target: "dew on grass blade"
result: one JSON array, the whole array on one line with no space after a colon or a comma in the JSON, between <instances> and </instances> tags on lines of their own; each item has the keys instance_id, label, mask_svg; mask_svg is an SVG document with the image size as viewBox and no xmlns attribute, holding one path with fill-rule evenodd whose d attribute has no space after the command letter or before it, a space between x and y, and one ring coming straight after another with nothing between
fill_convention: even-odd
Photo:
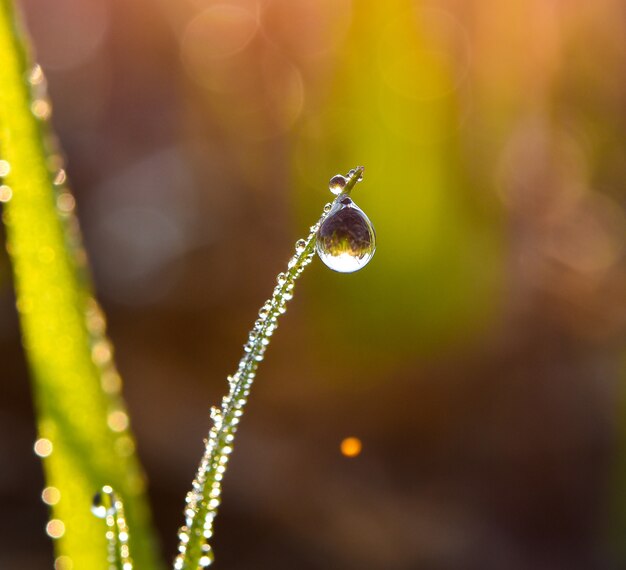
<instances>
[{"instance_id":1,"label":"dew on grass blade","mask_svg":"<svg viewBox=\"0 0 626 570\"><path fill-rule=\"evenodd\" d=\"M329 217L319 230L317 242L317 253L326 266L335 271L343 273L350 273L362 269L373 257L375 250L375 234L372 224L363 211L351 201L350 205L340 205L335 212L331 212Z\"/></svg>"},{"instance_id":2,"label":"dew on grass blade","mask_svg":"<svg viewBox=\"0 0 626 570\"><path fill-rule=\"evenodd\" d=\"M102 489L102 490L96 493L92 501L91 510L96 517L103 519L109 515L114 515L116 510L115 505L116 500L112 488L106 484Z\"/></svg>"},{"instance_id":3,"label":"dew on grass blade","mask_svg":"<svg viewBox=\"0 0 626 570\"><path fill-rule=\"evenodd\" d=\"M335 175L330 179L329 184L329 189L333 194L338 195L343 191L347 183L347 179L342 175Z\"/></svg>"},{"instance_id":4,"label":"dew on grass blade","mask_svg":"<svg viewBox=\"0 0 626 570\"><path fill-rule=\"evenodd\" d=\"M376 247L376 241L374 228L367 216L349 197L343 197L338 200L331 210L328 216L318 230L316 248L319 256L326 266L335 271L343 273L350 273L362 269L373 257Z\"/></svg>"},{"instance_id":5,"label":"dew on grass blade","mask_svg":"<svg viewBox=\"0 0 626 570\"><path fill-rule=\"evenodd\" d=\"M349 171L346 177L339 175L332 177L329 183L329 190L338 195L326 217L318 229L316 239L316 250L321 260L332 270L343 273L350 273L362 269L370 260L374 254L376 247L376 240L374 228L368 217L354 202L349 195L355 184L363 179L363 167L358 167Z\"/></svg>"},{"instance_id":6,"label":"dew on grass blade","mask_svg":"<svg viewBox=\"0 0 626 570\"><path fill-rule=\"evenodd\" d=\"M134 566L130 555L129 544L129 532L122 500L117 496L110 485L104 485L94 497L91 507L92 513L97 517L104 520L106 524L105 536L107 543L107 559L110 570L132 570Z\"/></svg>"},{"instance_id":7,"label":"dew on grass blade","mask_svg":"<svg viewBox=\"0 0 626 570\"><path fill-rule=\"evenodd\" d=\"M223 397L221 406L212 408L211 413L212 424L205 442L205 450L191 489L187 495L184 513L184 524L180 527L178 553L174 562L174 570L196 570L209 566L213 561L213 550L209 540L213 535L213 524L221 501L222 483L229 459L233 451L234 438L244 411L257 370L278 324L278 319L286 310L287 303L292 299L295 282L305 268L312 261L317 243L317 251L328 266L338 271L349 272L357 270L368 262L374 251L374 231L368 218L349 198L350 190L362 179L363 167L356 167L346 176L334 176L328 188L338 195L333 203L325 205L321 217L310 229L310 234L295 243L295 253L288 262L286 271L278 274L272 295L262 306L252 329L248 334L236 372L228 377L228 394ZM333 224L325 225L327 220L333 218ZM347 253L348 259L340 257Z\"/></svg>"}]
</instances>

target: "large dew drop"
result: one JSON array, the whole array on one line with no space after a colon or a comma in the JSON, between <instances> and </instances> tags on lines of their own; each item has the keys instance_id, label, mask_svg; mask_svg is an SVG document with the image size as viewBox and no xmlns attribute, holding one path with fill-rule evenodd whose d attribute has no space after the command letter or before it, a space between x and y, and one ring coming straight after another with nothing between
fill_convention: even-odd
<instances>
[{"instance_id":1,"label":"large dew drop","mask_svg":"<svg viewBox=\"0 0 626 570\"><path fill-rule=\"evenodd\" d=\"M344 196L339 198L318 230L316 248L320 259L332 270L343 273L350 273L362 269L373 257L376 247L375 231L370 221L363 211L348 197Z\"/></svg>"}]
</instances>

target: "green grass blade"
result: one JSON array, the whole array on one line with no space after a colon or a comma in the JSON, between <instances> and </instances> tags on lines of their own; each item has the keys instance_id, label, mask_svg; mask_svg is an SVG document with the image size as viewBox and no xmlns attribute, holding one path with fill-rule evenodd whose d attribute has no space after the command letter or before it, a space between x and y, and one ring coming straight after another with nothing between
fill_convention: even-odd
<instances>
[{"instance_id":1,"label":"green grass blade","mask_svg":"<svg viewBox=\"0 0 626 570\"><path fill-rule=\"evenodd\" d=\"M211 418L213 423L205 443L205 450L190 492L186 497L185 524L179 530L179 553L174 563L174 570L197 570L211 565L215 557L209 541L213 534L213 524L220 502L222 482L230 455L233 449L235 435L246 404L254 378L278 323L278 318L286 312L286 304L292 298L295 282L315 255L317 230L331 211L332 205L327 203L319 220L312 226L306 239L296 241L295 253L288 263L286 272L278 275L277 284L271 297L260 309L258 319L251 330L236 372L228 377L229 393L224 397L220 408L211 408ZM363 167L359 167L349 172L345 189L335 200L334 204L348 195L357 182L362 178Z\"/></svg>"},{"instance_id":2,"label":"green grass blade","mask_svg":"<svg viewBox=\"0 0 626 570\"><path fill-rule=\"evenodd\" d=\"M8 250L11 258L24 344L32 375L40 437L35 450L42 456L48 488L43 497L53 507L47 534L54 536L59 568L107 569L107 547L101 524L90 512L91 497L105 484L113 486L124 500L131 536L132 550L137 567L151 570L162 567L156 559L142 472L134 451L134 442L128 428L128 417L119 393L120 383L112 358L112 349L104 330L104 319L92 294L78 227L73 211L74 200L65 183L65 173L46 120L50 109L45 93L45 81L40 68L31 66L24 38L10 0L0 0L0 172L3 176L0 198L5 202L3 218L6 225Z\"/></svg>"}]
</instances>

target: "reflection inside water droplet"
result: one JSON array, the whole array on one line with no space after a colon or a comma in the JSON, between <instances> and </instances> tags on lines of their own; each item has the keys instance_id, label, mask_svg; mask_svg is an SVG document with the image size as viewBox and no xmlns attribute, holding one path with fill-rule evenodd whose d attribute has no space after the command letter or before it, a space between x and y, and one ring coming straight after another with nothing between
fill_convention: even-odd
<instances>
[{"instance_id":1,"label":"reflection inside water droplet","mask_svg":"<svg viewBox=\"0 0 626 570\"><path fill-rule=\"evenodd\" d=\"M345 196L336 203L318 230L316 247L319 257L332 270L344 273L354 272L364 267L370 260L374 254L376 246L374 228L366 215L349 197Z\"/></svg>"}]
</instances>

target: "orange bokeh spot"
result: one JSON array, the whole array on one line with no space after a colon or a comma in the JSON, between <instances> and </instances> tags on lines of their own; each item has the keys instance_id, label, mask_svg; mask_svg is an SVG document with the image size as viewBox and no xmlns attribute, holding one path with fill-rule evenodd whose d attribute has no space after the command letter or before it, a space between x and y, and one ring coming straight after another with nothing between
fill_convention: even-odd
<instances>
[{"instance_id":1,"label":"orange bokeh spot","mask_svg":"<svg viewBox=\"0 0 626 570\"><path fill-rule=\"evenodd\" d=\"M348 437L343 439L340 445L341 452L344 456L349 457L354 457L358 456L361 452L362 448L362 444L361 440L355 437Z\"/></svg>"}]
</instances>

